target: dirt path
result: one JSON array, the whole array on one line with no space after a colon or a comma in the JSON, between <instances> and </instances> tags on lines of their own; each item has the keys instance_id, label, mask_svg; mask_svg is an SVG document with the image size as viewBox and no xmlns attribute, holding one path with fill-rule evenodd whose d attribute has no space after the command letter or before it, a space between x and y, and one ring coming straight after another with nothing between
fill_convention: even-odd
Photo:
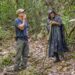
<instances>
[{"instance_id":1,"label":"dirt path","mask_svg":"<svg viewBox=\"0 0 75 75\"><path fill-rule=\"evenodd\" d=\"M36 75L75 75L75 59L71 57L71 53L70 52L65 54L65 56L67 59L61 62L57 63L53 63L54 60L50 58L48 58L47 53L47 40L43 39L45 40L39 39L41 40L33 41L30 40L29 45L30 43L30 51L29 56L30 54L29 63L28 61L29 67L28 66L27 70L22 71L16 74L17 75L31 75L26 73L30 73L32 71L32 67L34 71L32 72L36 72L40 74L33 74ZM8 51L6 51L4 55L6 55L12 53L14 50L15 52L15 44L13 45L12 43L12 47L11 45L8 49ZM1 70L0 75L2 75L2 71ZM9 74L7 75L11 75L13 74Z\"/></svg>"}]
</instances>

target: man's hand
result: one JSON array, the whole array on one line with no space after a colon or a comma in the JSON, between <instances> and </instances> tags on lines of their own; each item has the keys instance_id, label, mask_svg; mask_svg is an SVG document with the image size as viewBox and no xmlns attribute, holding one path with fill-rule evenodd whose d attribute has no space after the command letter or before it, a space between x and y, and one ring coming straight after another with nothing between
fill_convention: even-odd
<instances>
[{"instance_id":1,"label":"man's hand","mask_svg":"<svg viewBox=\"0 0 75 75\"><path fill-rule=\"evenodd\" d=\"M23 19L23 21L26 20L26 14L24 14Z\"/></svg>"},{"instance_id":2,"label":"man's hand","mask_svg":"<svg viewBox=\"0 0 75 75\"><path fill-rule=\"evenodd\" d=\"M26 14L24 14L23 19L23 23L18 26L18 27L20 30L24 30L25 26L26 18Z\"/></svg>"}]
</instances>

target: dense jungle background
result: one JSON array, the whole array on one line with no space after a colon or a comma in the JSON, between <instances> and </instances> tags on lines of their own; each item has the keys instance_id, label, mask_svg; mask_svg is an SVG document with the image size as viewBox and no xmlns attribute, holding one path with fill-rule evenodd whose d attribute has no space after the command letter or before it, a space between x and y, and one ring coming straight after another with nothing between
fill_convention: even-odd
<instances>
[{"instance_id":1,"label":"dense jungle background","mask_svg":"<svg viewBox=\"0 0 75 75\"><path fill-rule=\"evenodd\" d=\"M17 73L18 74L7 74L10 75L75 75L75 0L0 0L0 75L3 75L4 69L5 68L8 66L12 65L14 60L13 61L15 54L15 44L16 46L15 38L15 34L14 21L16 17L16 10L19 8L24 8L26 12L28 21L29 21L30 28L29 29L29 36L30 52L29 51L30 58L28 60L29 67L27 69ZM63 23L65 27L65 35L66 39L70 52L66 53L65 52L65 56L66 60L56 64L52 63L52 60L48 58L47 54L48 46L47 35L48 35L46 27L47 24L48 12L49 9L54 9L62 17Z\"/></svg>"}]
</instances>

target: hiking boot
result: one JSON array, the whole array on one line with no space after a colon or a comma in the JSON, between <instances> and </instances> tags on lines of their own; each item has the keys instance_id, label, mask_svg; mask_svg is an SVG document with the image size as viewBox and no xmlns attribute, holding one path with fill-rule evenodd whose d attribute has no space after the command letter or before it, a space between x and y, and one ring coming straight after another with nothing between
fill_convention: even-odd
<instances>
[{"instance_id":1,"label":"hiking boot","mask_svg":"<svg viewBox=\"0 0 75 75\"><path fill-rule=\"evenodd\" d=\"M56 60L55 59L54 63L57 63L61 61L60 59Z\"/></svg>"}]
</instances>

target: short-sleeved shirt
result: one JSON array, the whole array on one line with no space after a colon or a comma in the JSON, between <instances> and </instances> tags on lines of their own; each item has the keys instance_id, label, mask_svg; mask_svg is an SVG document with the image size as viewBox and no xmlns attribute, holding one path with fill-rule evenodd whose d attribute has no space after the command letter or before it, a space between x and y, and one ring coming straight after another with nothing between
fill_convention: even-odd
<instances>
[{"instance_id":1,"label":"short-sleeved shirt","mask_svg":"<svg viewBox=\"0 0 75 75\"><path fill-rule=\"evenodd\" d=\"M18 18L16 18L15 21L15 26L16 34L16 38L24 39L27 40L28 38L28 30L29 26L27 21L26 20L24 30L20 30L18 27L18 25L22 24L23 22Z\"/></svg>"}]
</instances>

